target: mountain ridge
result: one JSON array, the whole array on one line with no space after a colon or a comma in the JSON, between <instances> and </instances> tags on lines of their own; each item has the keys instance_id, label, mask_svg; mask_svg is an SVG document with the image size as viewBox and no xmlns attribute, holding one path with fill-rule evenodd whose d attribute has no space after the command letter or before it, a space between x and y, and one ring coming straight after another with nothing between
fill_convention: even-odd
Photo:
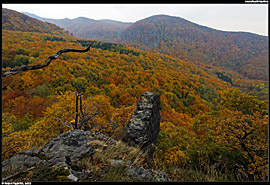
<instances>
[{"instance_id":1,"label":"mountain ridge","mask_svg":"<svg viewBox=\"0 0 270 185\"><path fill-rule=\"evenodd\" d=\"M126 43L134 47L140 48L144 46L148 47L152 51L170 55L176 57L186 58L191 61L197 61L211 65L231 69L250 79L260 79L267 80L267 60L268 56L267 52L268 46L267 37L245 32L235 32L221 31L196 24L181 18L161 15L157 15L146 18L136 22L124 30L121 34L121 41ZM258 67L258 70L250 70L250 67ZM265 58L262 61L257 59L261 57Z\"/></svg>"},{"instance_id":2,"label":"mountain ridge","mask_svg":"<svg viewBox=\"0 0 270 185\"><path fill-rule=\"evenodd\" d=\"M64 29L57 26L51 23L47 22L43 24L38 20L34 18L28 16L22 13L16 12L16 11L3 8L2 9L2 29L13 30L26 32L28 31L32 32L49 33L53 33L57 35L63 35L68 33L66 31L64 34Z\"/></svg>"},{"instance_id":3,"label":"mountain ridge","mask_svg":"<svg viewBox=\"0 0 270 185\"><path fill-rule=\"evenodd\" d=\"M119 40L119 31L125 27L130 25L130 23L106 19L97 20L88 18L86 17L79 17L72 19L67 18L61 19L54 19L41 17L30 13L24 12L26 15L31 16L39 20L52 23L65 29L65 30L69 30L70 33L75 36L81 38L93 40L118 42Z\"/></svg>"},{"instance_id":4,"label":"mountain ridge","mask_svg":"<svg viewBox=\"0 0 270 185\"><path fill-rule=\"evenodd\" d=\"M268 37L248 32L239 32L223 31L200 25L192 22L180 17L161 14L148 17L132 23L127 23L111 20L96 20L83 17L72 19L57 19L59 20L39 18L57 25L67 30L77 37L93 40L127 44L133 47L140 49L147 50L169 55L183 59L187 58L191 62L197 61L215 67L223 68L223 70L232 70L238 73L241 78L260 80L268 80L268 73L267 69L268 65Z\"/></svg>"},{"instance_id":5,"label":"mountain ridge","mask_svg":"<svg viewBox=\"0 0 270 185\"><path fill-rule=\"evenodd\" d=\"M204 28L204 31L209 30L215 30L220 32L231 33L246 33L260 36L264 37L268 37L269 36L262 35L260 34L247 31L236 31L222 30L199 24L200 23L195 23L184 18L177 16L173 16L165 14L157 14L147 17L146 17L134 22L126 22L117 20L107 19L94 19L82 16L81 16L74 18L66 18L56 19L43 17L27 12L22 11L21 13L22 13L29 16L30 17L43 21L43 22L47 20L53 21L54 20L74 20L80 18L86 19L87 20L91 20L104 22L113 23L128 24L130 25L143 20L156 19L164 17L181 19L189 23L194 24L198 27Z\"/></svg>"}]
</instances>

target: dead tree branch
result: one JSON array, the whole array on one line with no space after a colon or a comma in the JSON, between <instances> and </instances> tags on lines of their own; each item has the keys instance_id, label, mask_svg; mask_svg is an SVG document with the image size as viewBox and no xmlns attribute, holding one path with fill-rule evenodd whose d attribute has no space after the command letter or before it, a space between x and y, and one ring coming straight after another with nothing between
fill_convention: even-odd
<instances>
[{"instance_id":1,"label":"dead tree branch","mask_svg":"<svg viewBox=\"0 0 270 185\"><path fill-rule=\"evenodd\" d=\"M76 130L78 127L78 120L80 113L79 115L78 106L78 99L80 96L80 107L82 107L81 96L85 93L83 92L78 94L77 90L76 92L76 113L74 127Z\"/></svg>"},{"instance_id":2,"label":"dead tree branch","mask_svg":"<svg viewBox=\"0 0 270 185\"><path fill-rule=\"evenodd\" d=\"M92 105L90 113L90 115L85 113L85 107L83 107L82 100L82 95L85 93L81 93L77 95L76 96L76 111L79 111L80 109L80 113L78 112L76 112L76 116L77 114L80 118L79 120L79 124L78 128L81 129L85 130L89 130L90 128L88 124L89 120L91 125L92 122L93 124L93 117L94 117L100 113L99 111L100 107L99 104L97 107L93 105ZM80 108L78 108L78 102L80 99Z\"/></svg>"},{"instance_id":3,"label":"dead tree branch","mask_svg":"<svg viewBox=\"0 0 270 185\"><path fill-rule=\"evenodd\" d=\"M54 119L58 119L62 124L71 129L71 126L70 126L63 121L59 118L51 118Z\"/></svg>"},{"instance_id":4,"label":"dead tree branch","mask_svg":"<svg viewBox=\"0 0 270 185\"><path fill-rule=\"evenodd\" d=\"M57 59L62 53L73 52L86 52L90 50L90 43L89 46L85 49L81 50L70 48L66 49L62 49L60 50L54 55L47 57L47 58L44 63L33 65L28 65L15 68L4 70L2 71L2 75L3 77L16 74L22 72L30 70L34 70L43 68L47 66L52 62L50 61Z\"/></svg>"},{"instance_id":5,"label":"dead tree branch","mask_svg":"<svg viewBox=\"0 0 270 185\"><path fill-rule=\"evenodd\" d=\"M82 100L82 96L84 93L85 92L78 93L76 90L76 108L75 121L70 123L71 125L68 124L63 121L59 118L57 117L51 119L58 120L62 123L62 124L71 129L73 128L74 129L89 130L95 126L91 124L94 124L93 118L99 114L100 114L100 111L99 111L101 107L100 104L96 105L92 104L91 108L90 113L86 113L86 109L83 105ZM89 126L88 122L90 122L90 127Z\"/></svg>"},{"instance_id":6,"label":"dead tree branch","mask_svg":"<svg viewBox=\"0 0 270 185\"><path fill-rule=\"evenodd\" d=\"M5 87L2 87L2 90L7 90L7 86L10 84L6 84L6 85L3 86Z\"/></svg>"}]
</instances>

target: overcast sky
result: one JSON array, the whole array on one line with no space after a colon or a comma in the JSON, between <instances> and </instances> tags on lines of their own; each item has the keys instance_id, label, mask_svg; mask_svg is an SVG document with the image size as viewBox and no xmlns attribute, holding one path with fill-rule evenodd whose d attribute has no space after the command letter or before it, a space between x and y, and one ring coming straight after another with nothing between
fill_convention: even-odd
<instances>
[{"instance_id":1,"label":"overcast sky","mask_svg":"<svg viewBox=\"0 0 270 185\"><path fill-rule=\"evenodd\" d=\"M42 17L58 19L67 18L85 17L98 20L101 19L108 19L126 22L135 22L139 20L153 15L162 14L181 17L195 23L217 29L227 31L244 31L258 34L268 36L268 4L2 4L2 7L18 11L19 12L27 12L35 14Z\"/></svg>"}]
</instances>

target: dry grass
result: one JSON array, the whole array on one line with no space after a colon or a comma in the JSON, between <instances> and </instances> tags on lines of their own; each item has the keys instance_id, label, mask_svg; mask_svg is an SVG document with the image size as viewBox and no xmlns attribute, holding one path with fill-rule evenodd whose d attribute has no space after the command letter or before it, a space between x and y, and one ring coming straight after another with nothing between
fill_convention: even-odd
<instances>
[{"instance_id":1,"label":"dry grass","mask_svg":"<svg viewBox=\"0 0 270 185\"><path fill-rule=\"evenodd\" d=\"M143 167L145 163L145 154L138 148L129 146L125 143L121 141L118 141L114 144L109 144L109 141L98 140L94 140L87 143L90 145L95 145L96 149L94 155L90 157L83 160L79 166L84 166L84 170L92 174L82 181L131 181L131 179L126 175L125 166L128 165Z\"/></svg>"},{"instance_id":2,"label":"dry grass","mask_svg":"<svg viewBox=\"0 0 270 185\"><path fill-rule=\"evenodd\" d=\"M93 158L101 161L105 163L111 163L110 159L117 160L122 160L124 165L140 166L144 166L143 165L145 161L145 155L139 148L133 147L128 146L127 144L121 141L117 141L116 144L101 148L98 148L93 156ZM103 143L103 146L106 146L106 143Z\"/></svg>"}]
</instances>

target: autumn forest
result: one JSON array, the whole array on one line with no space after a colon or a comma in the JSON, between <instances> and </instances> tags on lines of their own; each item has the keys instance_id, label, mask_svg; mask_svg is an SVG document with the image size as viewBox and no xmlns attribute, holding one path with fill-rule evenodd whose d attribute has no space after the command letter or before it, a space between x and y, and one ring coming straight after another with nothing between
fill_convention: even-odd
<instances>
[{"instance_id":1,"label":"autumn forest","mask_svg":"<svg viewBox=\"0 0 270 185\"><path fill-rule=\"evenodd\" d=\"M45 61L47 57L55 54L58 50L66 48L85 49L90 44L90 51L81 53L65 53L42 69L23 72L13 75L2 77L2 160L7 159L20 152L33 148L39 148L51 139L69 130L56 117L69 124L75 120L76 93L83 93L82 100L85 111L91 113L94 107L99 107L99 113L89 123L89 129L111 136L126 125L136 107L136 103L143 92L150 91L160 95L161 127L153 160L157 167L166 172L173 181L202 181L206 180L225 181L264 181L268 179L268 76L266 59L269 53L269 49L264 47L261 40L268 40L255 35L244 34L243 39L251 39L253 44L257 46L258 51L252 51L256 47L252 45L241 45L241 38L234 34L219 37L216 32L211 33L221 40L208 40L208 30L194 31L196 36L190 46L187 39L188 35L177 35L178 39L171 40L177 34L169 32L163 37L159 36L164 32L158 32L161 28L165 30L168 23L155 26L156 34L149 35L141 30L149 26L145 20L138 23L138 27L133 30L133 34L141 32L135 36L128 30L137 25L129 26L123 33L121 42L113 42L75 37L63 29L51 23L43 22L14 11L2 8L2 70L13 68L18 66L39 64ZM158 47L149 45L152 41L145 41L146 37L153 39L162 38ZM208 47L204 39L215 44ZM206 57L205 52L214 51ZM222 39L226 39L226 43L222 45ZM232 55L223 55L225 51ZM196 178L195 174L199 174L201 178ZM157 19L151 18L152 24ZM240 48L235 47L240 42ZM176 33L178 28L174 28Z\"/></svg>"}]
</instances>

